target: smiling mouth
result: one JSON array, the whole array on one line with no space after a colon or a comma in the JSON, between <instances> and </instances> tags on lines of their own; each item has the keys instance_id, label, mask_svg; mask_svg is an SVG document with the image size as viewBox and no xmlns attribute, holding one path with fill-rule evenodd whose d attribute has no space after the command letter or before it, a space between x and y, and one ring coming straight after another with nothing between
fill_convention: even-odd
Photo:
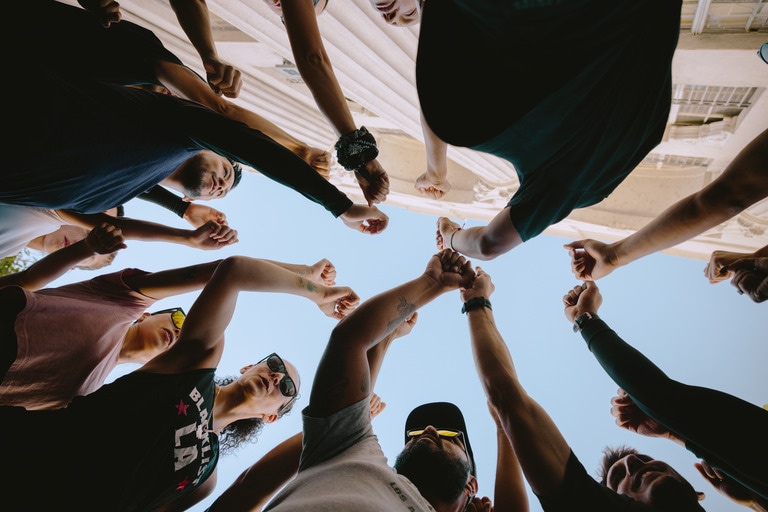
<instances>
[{"instance_id":1,"label":"smiling mouth","mask_svg":"<svg viewBox=\"0 0 768 512\"><path fill-rule=\"evenodd\" d=\"M388 4L376 4L376 8L380 13L385 14L391 12L394 5L394 2L392 2Z\"/></svg>"}]
</instances>

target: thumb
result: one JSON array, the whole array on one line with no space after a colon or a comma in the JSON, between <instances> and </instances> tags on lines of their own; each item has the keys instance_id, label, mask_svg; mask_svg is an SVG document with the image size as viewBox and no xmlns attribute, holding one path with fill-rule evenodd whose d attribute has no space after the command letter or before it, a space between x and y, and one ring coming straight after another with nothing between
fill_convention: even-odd
<instances>
[{"instance_id":1,"label":"thumb","mask_svg":"<svg viewBox=\"0 0 768 512\"><path fill-rule=\"evenodd\" d=\"M563 246L564 248L569 249L577 249L584 248L584 247L586 240L577 240Z\"/></svg>"}]
</instances>

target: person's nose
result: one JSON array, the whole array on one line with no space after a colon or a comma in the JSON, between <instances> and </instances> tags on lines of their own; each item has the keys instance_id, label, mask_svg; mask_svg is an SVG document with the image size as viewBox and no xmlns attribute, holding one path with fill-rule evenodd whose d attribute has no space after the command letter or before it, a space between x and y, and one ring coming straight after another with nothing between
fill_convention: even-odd
<instances>
[{"instance_id":1,"label":"person's nose","mask_svg":"<svg viewBox=\"0 0 768 512\"><path fill-rule=\"evenodd\" d=\"M279 383L283 380L285 376L283 373L279 372L272 372L271 376L273 380L275 386L279 385Z\"/></svg>"},{"instance_id":2,"label":"person's nose","mask_svg":"<svg viewBox=\"0 0 768 512\"><path fill-rule=\"evenodd\" d=\"M632 474L639 469L643 467L646 463L635 455L632 454L625 457L624 462L627 474Z\"/></svg>"}]
</instances>

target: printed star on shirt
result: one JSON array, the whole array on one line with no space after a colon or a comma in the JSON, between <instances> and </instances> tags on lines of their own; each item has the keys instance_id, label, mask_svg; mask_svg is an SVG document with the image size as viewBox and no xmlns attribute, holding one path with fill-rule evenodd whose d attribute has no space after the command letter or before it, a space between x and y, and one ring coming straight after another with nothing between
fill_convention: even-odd
<instances>
[{"instance_id":1,"label":"printed star on shirt","mask_svg":"<svg viewBox=\"0 0 768 512\"><path fill-rule=\"evenodd\" d=\"M186 477L180 482L179 482L175 490L180 491L185 489L187 485L189 485L190 482L188 478Z\"/></svg>"},{"instance_id":2,"label":"printed star on shirt","mask_svg":"<svg viewBox=\"0 0 768 512\"><path fill-rule=\"evenodd\" d=\"M180 400L179 404L175 406L177 408L178 414L179 416L183 414L183 415L187 416L187 410L189 406L189 405L185 404L183 400Z\"/></svg>"}]
</instances>

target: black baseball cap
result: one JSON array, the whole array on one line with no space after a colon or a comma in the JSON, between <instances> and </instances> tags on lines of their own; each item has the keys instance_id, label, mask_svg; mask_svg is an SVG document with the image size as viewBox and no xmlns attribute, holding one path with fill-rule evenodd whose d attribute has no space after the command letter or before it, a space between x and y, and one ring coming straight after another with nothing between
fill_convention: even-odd
<instances>
[{"instance_id":1,"label":"black baseball cap","mask_svg":"<svg viewBox=\"0 0 768 512\"><path fill-rule=\"evenodd\" d=\"M412 410L405 421L404 439L406 444L410 439L407 433L412 430L419 430L431 425L437 429L449 429L463 432L463 438L471 464L470 473L476 477L476 466L464 418L462 412L455 404L447 402L433 402L421 405Z\"/></svg>"}]
</instances>

